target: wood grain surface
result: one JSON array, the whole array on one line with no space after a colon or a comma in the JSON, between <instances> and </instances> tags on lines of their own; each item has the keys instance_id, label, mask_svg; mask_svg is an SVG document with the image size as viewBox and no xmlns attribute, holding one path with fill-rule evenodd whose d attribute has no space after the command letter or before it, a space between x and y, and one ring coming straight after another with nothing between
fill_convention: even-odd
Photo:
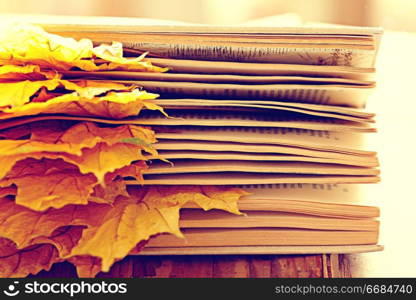
<instances>
[{"instance_id":1,"label":"wood grain surface","mask_svg":"<svg viewBox=\"0 0 416 300\"><path fill-rule=\"evenodd\" d=\"M96 277L109 278L290 278L351 277L347 255L329 254L320 254L318 255L198 255L168 256L129 256L115 264L108 273L101 273ZM47 272L43 271L33 277L76 277L75 268L69 263L60 263L54 265L51 270Z\"/></svg>"}]
</instances>

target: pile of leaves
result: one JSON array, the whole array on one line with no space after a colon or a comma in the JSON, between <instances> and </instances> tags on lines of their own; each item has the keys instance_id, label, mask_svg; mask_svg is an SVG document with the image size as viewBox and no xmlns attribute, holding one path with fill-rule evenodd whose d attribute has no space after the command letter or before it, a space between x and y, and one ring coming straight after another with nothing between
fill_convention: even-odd
<instances>
[{"instance_id":1,"label":"pile of leaves","mask_svg":"<svg viewBox=\"0 0 416 300\"><path fill-rule=\"evenodd\" d=\"M220 209L239 214L237 200L246 193L240 189L208 186L128 186L125 180L126 176L143 183L143 174L148 167L146 161L149 157L158 158L158 152L151 146L157 141L151 128L129 125L119 125L115 126L83 121L81 117L92 117L118 119L139 115L142 109L164 110L148 101L159 95L148 93L137 86L104 81L87 80L82 78L64 79L62 75L67 70L88 71L116 70L154 72L167 71L144 60L144 55L136 58L124 58L122 45L118 43L95 46L88 38L79 41L47 33L40 27L29 25L15 25L4 30L0 36L0 277L21 277L47 270L56 262L68 261L75 264L79 277L91 277L102 271L108 271L114 262L140 250L148 239L157 234L170 233L183 238L179 226L180 209L188 202L193 202L204 210ZM70 120L59 120L62 115L75 116ZM48 119L42 118L47 113Z\"/></svg>"}]
</instances>

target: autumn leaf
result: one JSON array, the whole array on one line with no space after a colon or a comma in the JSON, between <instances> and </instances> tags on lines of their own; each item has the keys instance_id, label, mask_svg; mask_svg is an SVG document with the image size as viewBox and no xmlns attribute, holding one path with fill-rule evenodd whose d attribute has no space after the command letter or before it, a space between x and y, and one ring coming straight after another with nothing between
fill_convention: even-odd
<instances>
[{"instance_id":1,"label":"autumn leaf","mask_svg":"<svg viewBox=\"0 0 416 300\"><path fill-rule=\"evenodd\" d=\"M69 253L79 239L81 234L82 228L78 226L66 226L56 230L48 237L40 237L33 241L34 244L19 250L13 241L9 239L0 237L0 277L4 278L17 277L25 277L31 274L36 274L43 270L48 271L54 263L63 261L62 257L67 253Z\"/></svg>"},{"instance_id":2,"label":"autumn leaf","mask_svg":"<svg viewBox=\"0 0 416 300\"><path fill-rule=\"evenodd\" d=\"M33 123L16 128L19 136L31 135L28 139L0 140L0 181L17 162L27 158L41 159L43 158L60 159L77 166L82 174L94 173L99 183L103 181L105 174L128 165L134 161L145 160L142 150L157 156L157 152L151 146L132 144L123 140L130 138L138 138L150 145L156 141L154 132L149 129L137 126L129 125L102 128L93 123L83 122L70 126L68 122L50 121L52 122ZM12 130L2 133L6 137L10 137Z\"/></svg>"},{"instance_id":3,"label":"autumn leaf","mask_svg":"<svg viewBox=\"0 0 416 300\"><path fill-rule=\"evenodd\" d=\"M146 100L154 99L159 95L149 93L136 89L129 92L110 92L104 96L93 97L91 99L79 97L76 93L67 94L52 98L45 102L31 102L22 106L0 109L0 119L4 120L12 118L26 116L42 114L62 114L78 116L95 116L109 118L120 119L132 116L137 116L143 108L148 106ZM163 108L159 107L157 109L163 112ZM151 110L154 106L151 104Z\"/></svg>"},{"instance_id":4,"label":"autumn leaf","mask_svg":"<svg viewBox=\"0 0 416 300\"><path fill-rule=\"evenodd\" d=\"M4 29L0 34L0 64L6 64L23 65L27 63L32 64L36 64L42 68L60 70L68 70L72 68L76 68L87 71L108 70L114 69L161 72L166 70L147 63L142 62L143 56L133 59L123 58L122 46L119 42L111 45L103 45L94 48L91 40L87 39L82 39L78 41L72 38L67 38L45 32L41 27L27 24L15 24ZM95 63L96 57L104 61L104 63Z\"/></svg>"},{"instance_id":5,"label":"autumn leaf","mask_svg":"<svg viewBox=\"0 0 416 300\"><path fill-rule=\"evenodd\" d=\"M73 224L74 222L74 215L81 214L77 206L73 205L67 206L61 209L51 209L45 212L34 211L17 204L12 197L4 197L0 199L0 237L7 238L14 241L18 249L22 249L34 244L34 240L41 237L50 237L56 229Z\"/></svg>"},{"instance_id":6,"label":"autumn leaf","mask_svg":"<svg viewBox=\"0 0 416 300\"><path fill-rule=\"evenodd\" d=\"M217 208L226 210L233 213L239 213L237 203L238 199L246 193L241 190L234 188L206 187L195 186L183 187L177 187L168 188L162 187L147 187L130 189L130 198L121 197L116 200L111 208L96 214L98 226L92 226L85 229L79 242L68 257L79 256L88 256L101 258L101 270L107 272L115 261L124 257L140 242L148 239L153 235L166 232L182 237L179 227L179 209L188 202L193 202L207 210Z\"/></svg>"},{"instance_id":7,"label":"autumn leaf","mask_svg":"<svg viewBox=\"0 0 416 300\"><path fill-rule=\"evenodd\" d=\"M8 187L0 188L0 198L4 198L3 197L16 195L17 191L16 187L14 186L10 186Z\"/></svg>"},{"instance_id":8,"label":"autumn leaf","mask_svg":"<svg viewBox=\"0 0 416 300\"><path fill-rule=\"evenodd\" d=\"M57 249L51 244L32 245L24 249L17 249L13 241L4 238L0 238L0 277L4 278L17 277L25 277L30 274L36 274L43 270L49 270L54 263L61 261Z\"/></svg>"},{"instance_id":9,"label":"autumn leaf","mask_svg":"<svg viewBox=\"0 0 416 300\"><path fill-rule=\"evenodd\" d=\"M94 278L100 271L101 273L101 261L99 258L90 256L75 256L77 257L72 257L66 260L73 264L76 268L78 277L83 278Z\"/></svg>"},{"instance_id":10,"label":"autumn leaf","mask_svg":"<svg viewBox=\"0 0 416 300\"><path fill-rule=\"evenodd\" d=\"M32 240L33 245L46 244L50 244L54 246L58 252L60 260L71 252L73 248L78 242L80 238L85 227L83 226L64 226L58 228L54 230L50 236L40 236Z\"/></svg>"},{"instance_id":11,"label":"autumn leaf","mask_svg":"<svg viewBox=\"0 0 416 300\"><path fill-rule=\"evenodd\" d=\"M60 83L58 79L49 79L51 80L33 81L27 80L15 82L0 82L0 111L6 111L15 109L13 108L18 108L29 102L31 97L38 91L42 88L45 88L49 90L53 90L57 88Z\"/></svg>"},{"instance_id":12,"label":"autumn leaf","mask_svg":"<svg viewBox=\"0 0 416 300\"><path fill-rule=\"evenodd\" d=\"M94 47L92 51L97 58L103 59L109 63L104 63L98 66L99 71L112 70L118 70L141 71L164 72L168 70L168 68L163 68L153 65L147 61L143 61L146 55L146 52L140 56L136 58L124 58L122 44L118 42L114 42L110 45L104 44Z\"/></svg>"},{"instance_id":13,"label":"autumn leaf","mask_svg":"<svg viewBox=\"0 0 416 300\"><path fill-rule=\"evenodd\" d=\"M102 201L111 202L112 195L115 197L114 193L119 190L107 182L108 190L102 191L94 189L101 183L97 177L91 173L85 174L81 174L77 167L62 160L57 160L45 159L37 160L30 158L17 162L7 176L0 181L0 188L9 187L13 185L17 187L16 199L16 203L37 211L42 211L52 207L55 208L60 208L70 204L76 204L83 205L87 204L91 196L106 195ZM138 167L134 169L139 173L133 175L129 171L126 175L142 181L142 172L145 170ZM121 195L125 195L124 188L120 192ZM139 161L138 165L143 165ZM114 169L111 165L109 168ZM124 173L118 172L122 175Z\"/></svg>"},{"instance_id":14,"label":"autumn leaf","mask_svg":"<svg viewBox=\"0 0 416 300\"><path fill-rule=\"evenodd\" d=\"M4 65L0 66L0 82L20 81L27 80L37 81L42 80L57 78L58 74L54 71L41 71L39 66L27 64L23 66L13 65Z\"/></svg>"},{"instance_id":15,"label":"autumn leaf","mask_svg":"<svg viewBox=\"0 0 416 300\"><path fill-rule=\"evenodd\" d=\"M146 101L158 98L157 94L148 93L133 85L128 86L123 84L101 81L82 80L78 81L68 81L55 78L50 80L32 81L28 80L8 82L0 82L0 119L7 119L15 117L42 114L61 114L85 116L96 116L112 118L121 118L138 115L143 107L154 110L158 110L164 113L161 107Z\"/></svg>"},{"instance_id":16,"label":"autumn leaf","mask_svg":"<svg viewBox=\"0 0 416 300\"><path fill-rule=\"evenodd\" d=\"M15 253L18 249L26 249L34 245L50 243L57 249L59 255L54 257L54 261L66 259L72 262L77 266L79 276L93 276L100 271L107 272L114 262L123 258L152 236L158 234L167 232L182 237L179 227L179 209L188 202L192 202L206 209L224 209L233 213L239 213L237 206L238 199L246 193L237 188L192 186L186 187L133 187L129 189L129 197L118 197L112 205L95 203L91 202L87 205L70 205L57 209L50 209L44 212L38 212L23 207L14 202L12 198L6 197L0 200L0 237L12 239L16 243L13 248ZM38 270L51 267L48 264ZM39 262L32 262L39 267ZM113 179L118 177L113 173Z\"/></svg>"},{"instance_id":17,"label":"autumn leaf","mask_svg":"<svg viewBox=\"0 0 416 300\"><path fill-rule=\"evenodd\" d=\"M50 207L59 208L69 204L84 204L88 203L88 198L93 192L94 186L97 186L97 180L93 174L81 174L76 166L67 163L61 160L53 160L47 159L37 160L29 158L18 162L15 165L5 178L0 181L0 187L7 187L13 185L17 186L16 203L32 209L41 211Z\"/></svg>"}]
</instances>

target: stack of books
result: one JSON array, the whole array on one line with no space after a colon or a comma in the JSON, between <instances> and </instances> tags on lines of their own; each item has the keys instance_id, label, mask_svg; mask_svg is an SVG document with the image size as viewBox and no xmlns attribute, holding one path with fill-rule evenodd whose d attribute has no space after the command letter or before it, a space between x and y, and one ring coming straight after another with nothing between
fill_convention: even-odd
<instances>
[{"instance_id":1,"label":"stack of books","mask_svg":"<svg viewBox=\"0 0 416 300\"><path fill-rule=\"evenodd\" d=\"M375 183L380 181L376 149L367 149L366 136L376 131L374 115L364 109L367 98L375 86L374 67L381 31L375 28L329 26L311 27L269 27L265 28L241 27L139 25L131 21L119 25L91 23L80 25L42 24L48 31L76 38L87 37L98 43L117 41L122 42L126 52L133 54L147 53L146 60L158 66L170 68L166 73L115 71L82 72L89 78L136 84L161 96L154 103L164 108L169 118L151 110L140 113L140 117L121 120L123 124L149 125L157 134L158 141L155 146L161 156L170 162L153 160L145 176L144 185L226 185L240 187L251 193L240 201L241 216L218 211L205 212L189 206L182 210L180 224L186 238L180 239L171 235L160 235L151 239L142 254L323 253L346 253L378 250L379 209L362 200L363 183ZM68 71L64 75L69 78L77 78L81 72ZM131 185L140 184L130 180Z\"/></svg>"}]
</instances>

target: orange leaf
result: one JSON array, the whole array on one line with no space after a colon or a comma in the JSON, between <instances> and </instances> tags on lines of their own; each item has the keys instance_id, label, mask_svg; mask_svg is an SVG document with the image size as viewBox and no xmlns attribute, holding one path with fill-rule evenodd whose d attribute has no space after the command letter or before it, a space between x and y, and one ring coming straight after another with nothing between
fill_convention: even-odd
<instances>
[{"instance_id":1,"label":"orange leaf","mask_svg":"<svg viewBox=\"0 0 416 300\"><path fill-rule=\"evenodd\" d=\"M157 152L149 145L156 141L154 132L142 127L129 125L107 128L102 128L93 123L81 122L70 127L71 123L61 122L45 122L41 123L34 123L5 131L0 136L19 138L15 140L11 139L0 140L0 181L17 162L27 158L43 159L41 158L62 159L78 167L82 174L93 173L101 184L106 173L112 172L137 160L144 160L145 158L141 152L143 150L157 156ZM143 144L134 144L130 142L132 138L142 140ZM30 135L27 139L20 138Z\"/></svg>"},{"instance_id":2,"label":"orange leaf","mask_svg":"<svg viewBox=\"0 0 416 300\"><path fill-rule=\"evenodd\" d=\"M235 213L239 213L237 205L238 199L245 194L241 189L230 188L206 187L193 186L185 188L179 187L166 188L148 187L133 189L130 198L121 197L116 200L111 208L101 210L96 216L98 226L92 226L85 229L79 242L73 249L69 257L78 256L89 256L101 258L101 268L106 273L115 261L123 258L140 242L148 239L153 235L167 232L182 237L179 227L179 209L188 201L194 202L205 209L219 208Z\"/></svg>"},{"instance_id":3,"label":"orange leaf","mask_svg":"<svg viewBox=\"0 0 416 300\"><path fill-rule=\"evenodd\" d=\"M76 167L61 160L55 160L47 159L37 160L29 158L18 162L15 165L5 178L0 181L0 187L7 187L14 184L17 188L16 203L32 209L41 211L50 207L59 208L69 204L87 204L89 196L93 193L94 186L97 186L97 180L93 174L81 174Z\"/></svg>"},{"instance_id":4,"label":"orange leaf","mask_svg":"<svg viewBox=\"0 0 416 300\"><path fill-rule=\"evenodd\" d=\"M0 82L20 81L23 80L32 80L32 81L49 79L56 78L57 76L56 72L52 71L41 71L39 66L27 64L23 66L11 65L6 65L0 66Z\"/></svg>"},{"instance_id":5,"label":"orange leaf","mask_svg":"<svg viewBox=\"0 0 416 300\"><path fill-rule=\"evenodd\" d=\"M0 277L4 278L15 277L25 277L30 274L36 274L43 270L49 270L53 263L61 261L57 250L52 244L42 244L30 246L24 249L19 250L12 241L4 238L0 238Z\"/></svg>"},{"instance_id":6,"label":"orange leaf","mask_svg":"<svg viewBox=\"0 0 416 300\"><path fill-rule=\"evenodd\" d=\"M9 239L0 237L0 277L25 277L31 274L36 274L43 270L49 270L54 263L62 261L62 257L71 251L71 250L78 241L80 237L82 228L78 226L68 226L66 227L58 228L48 237L40 237L34 240L32 245L29 246L22 249L18 249L13 241Z\"/></svg>"}]
</instances>

